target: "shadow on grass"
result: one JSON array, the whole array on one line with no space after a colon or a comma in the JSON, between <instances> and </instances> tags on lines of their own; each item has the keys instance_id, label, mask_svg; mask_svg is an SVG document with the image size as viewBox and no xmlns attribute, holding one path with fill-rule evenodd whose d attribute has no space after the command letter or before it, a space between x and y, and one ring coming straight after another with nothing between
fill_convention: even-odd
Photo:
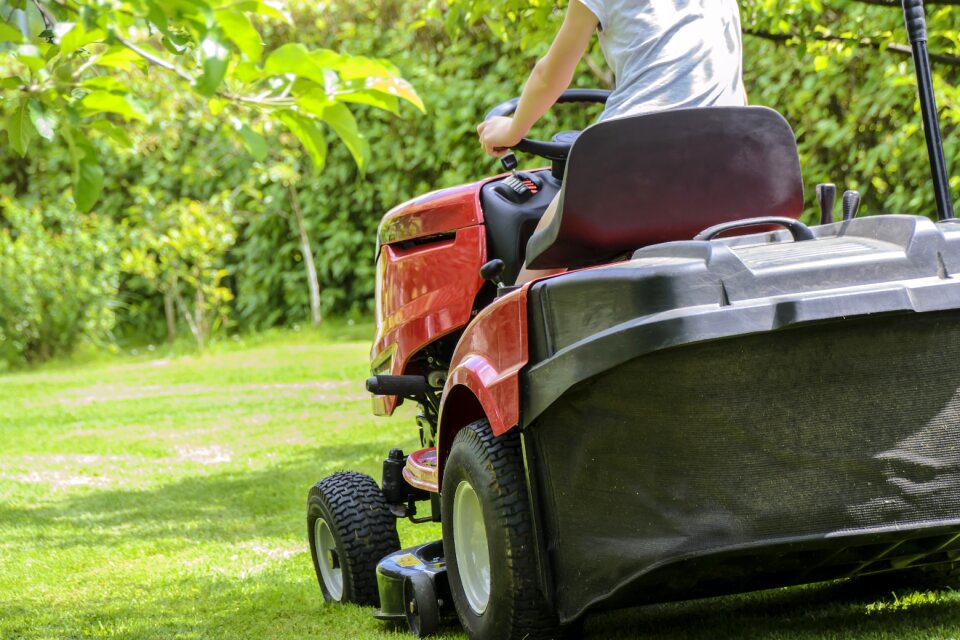
<instances>
[{"instance_id":1,"label":"shadow on grass","mask_svg":"<svg viewBox=\"0 0 960 640\"><path fill-rule=\"evenodd\" d=\"M0 601L0 632L5 637L81 637L114 636L134 638L375 638L392 636L394 628L374 621L368 608L323 606L306 550L305 499L311 483L353 461L366 461L368 472L376 470L380 442L300 448L268 467L251 470L231 469L185 478L147 490L108 489L65 498L60 502L31 509L0 504L0 519L30 537L30 543L49 550L125 546L117 555L120 562L134 539L173 551L192 541L234 544L273 538L288 540L299 536L304 540L302 552L279 559L241 579L187 572L181 577L153 580L151 576L138 576L126 597L107 596L42 615L14 600ZM946 638L960 635L960 594L950 591L942 582L914 573L648 607L591 616L585 624L585 638L715 639L720 638ZM84 535L63 534L63 526L84 528ZM462 638L454 626L446 626L447 637Z\"/></svg>"},{"instance_id":2,"label":"shadow on grass","mask_svg":"<svg viewBox=\"0 0 960 640\"><path fill-rule=\"evenodd\" d=\"M293 453L278 459L275 464L248 471L233 467L217 472L191 476L149 489L103 489L65 498L33 508L18 508L0 503L0 520L26 532L37 531L52 539L60 532L59 526L81 526L86 530L83 536L62 536L55 541L59 549L74 546L98 546L128 543L131 538L150 541L185 538L230 542L265 536L289 537L291 529L306 531L305 513L307 492L314 482L329 474L343 469L352 460L372 460L367 472L376 470L370 452L379 450L368 441L354 444L306 448L300 447Z\"/></svg>"},{"instance_id":3,"label":"shadow on grass","mask_svg":"<svg viewBox=\"0 0 960 640\"><path fill-rule=\"evenodd\" d=\"M955 591L960 585L955 577L911 571L892 574L708 599L648 606L624 611L600 614L587 620L587 637L608 638L690 639L745 638L773 639L852 638L947 638L960 636L960 595Z\"/></svg>"}]
</instances>

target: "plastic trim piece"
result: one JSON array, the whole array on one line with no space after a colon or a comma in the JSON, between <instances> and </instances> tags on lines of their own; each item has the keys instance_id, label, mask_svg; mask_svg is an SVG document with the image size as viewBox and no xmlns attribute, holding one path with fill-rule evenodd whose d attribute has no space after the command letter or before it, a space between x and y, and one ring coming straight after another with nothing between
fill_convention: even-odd
<instances>
[{"instance_id":1,"label":"plastic trim piece","mask_svg":"<svg viewBox=\"0 0 960 640\"><path fill-rule=\"evenodd\" d=\"M532 289L529 324L532 328L531 365L523 372L523 427L527 426L571 387L620 364L651 352L707 341L780 330L808 323L887 313L922 313L960 308L960 286L949 275L960 263L960 241L952 251L945 250L943 233L926 218L906 216L877 216L814 228L819 241L802 244L758 242L762 235L709 242L668 243L638 251L631 262L559 276L538 284ZM783 256L813 248L824 255L781 260L783 267L768 258L770 268L748 267L751 253L765 256L777 247ZM595 304L611 307L602 314L584 311L574 322L568 300L581 299L588 290ZM848 256L832 255L831 250L860 243L863 249ZM559 322L583 324L564 332L556 327ZM779 232L773 237L790 238L786 232ZM568 291L563 300L557 298L564 288Z\"/></svg>"}]
</instances>

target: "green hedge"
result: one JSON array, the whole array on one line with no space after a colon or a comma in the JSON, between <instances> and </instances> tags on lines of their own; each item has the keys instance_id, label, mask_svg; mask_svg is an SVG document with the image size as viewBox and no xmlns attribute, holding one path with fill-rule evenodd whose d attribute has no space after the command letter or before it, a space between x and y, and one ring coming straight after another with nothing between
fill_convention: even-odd
<instances>
[{"instance_id":1,"label":"green hedge","mask_svg":"<svg viewBox=\"0 0 960 640\"><path fill-rule=\"evenodd\" d=\"M159 116L150 124L127 127L134 144L132 152L113 153L101 142L100 157L109 156L104 196L91 217L70 212L62 195L69 185L69 164L56 149L47 146L23 160L0 144L0 178L12 199L0 200L3 265L22 258L11 249L29 211L43 213L42 222L30 222L31 244L57 255L51 262L0 279L0 332L9 337L0 359L40 358L67 350L80 338L162 341L166 334L162 294L144 278L103 267L111 265L130 245L137 225L150 225L175 203L190 200L228 204L235 242L218 264L233 295L229 325L243 331L309 321L309 298L299 243L289 203L290 184L297 189L315 257L324 313L363 315L372 311L375 233L380 217L396 204L427 191L478 179L501 170L479 150L474 128L488 108L519 93L523 81L561 14L538 10L544 24L498 25L499 40L482 24L450 30L435 20L421 20L427 1L357 0L347 3L301 3L296 16L298 38L318 46L390 59L416 88L427 107L426 116L405 105L400 117L358 105L355 112L374 154L365 174L359 174L347 150L331 136L326 168L315 175L294 140L270 134L272 153L265 163L254 163L235 137L222 135L230 119L212 118L205 104L159 73L138 79L141 96ZM934 211L909 56L854 42L862 34L876 31L896 41L900 16L896 10L844 0L828 11L796 10L789 21L762 21L745 8L745 27L769 35L744 37L746 81L752 103L769 105L784 113L797 132L808 190L808 217L815 215L811 187L822 180L863 191L865 213ZM960 114L955 66L938 61L936 70L951 170L958 151L955 133ZM534 132L539 137L590 123L598 110L569 106L556 108ZM75 301L62 290L38 306L25 291L39 291L68 264L81 273ZM931 14L932 48L949 53L959 20L948 6ZM577 76L577 86L597 86L599 81L584 64ZM272 46L292 38L286 27L264 33ZM111 249L98 258L85 243L93 237ZM520 29L528 46L519 51L510 33ZM43 313L57 314L41 332ZM28 317L31 336L17 334ZM801 34L790 40L780 37L787 29ZM541 162L529 157L520 160L532 166ZM73 231L63 236L62 223Z\"/></svg>"}]
</instances>

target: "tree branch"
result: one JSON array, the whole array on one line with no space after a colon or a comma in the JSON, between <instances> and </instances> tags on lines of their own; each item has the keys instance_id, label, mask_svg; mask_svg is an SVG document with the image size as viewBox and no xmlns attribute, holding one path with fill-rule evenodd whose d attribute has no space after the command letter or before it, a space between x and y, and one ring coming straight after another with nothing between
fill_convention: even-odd
<instances>
[{"instance_id":1,"label":"tree branch","mask_svg":"<svg viewBox=\"0 0 960 640\"><path fill-rule=\"evenodd\" d=\"M117 42L138 55L148 62L177 75L184 80L192 84L195 78L175 65L152 54L120 36L113 35ZM259 106L278 107L291 106L295 103L293 99L285 96L272 97L248 97L228 92L218 91L215 95L230 101Z\"/></svg>"},{"instance_id":2,"label":"tree branch","mask_svg":"<svg viewBox=\"0 0 960 640\"><path fill-rule=\"evenodd\" d=\"M114 34L115 40L120 44L150 63L175 74L181 78L191 83L195 80L193 77L184 71L167 61L146 51L133 43L118 35Z\"/></svg>"},{"instance_id":3,"label":"tree branch","mask_svg":"<svg viewBox=\"0 0 960 640\"><path fill-rule=\"evenodd\" d=\"M130 41L114 33L113 37L115 41L150 63L176 75L191 84L195 83L195 78L185 71L160 57L153 54ZM219 90L215 95L229 101L252 105L268 107L289 107L295 104L294 100L286 96L270 97L248 97ZM42 4L41 0L32 0L43 17L46 28L51 29L56 25L56 19ZM58 5L67 9L76 10L58 1ZM92 59L83 69L95 63Z\"/></svg>"},{"instance_id":4,"label":"tree branch","mask_svg":"<svg viewBox=\"0 0 960 640\"><path fill-rule=\"evenodd\" d=\"M55 18L42 4L39 0L33 0L33 2L41 16L45 29L52 30L57 22Z\"/></svg>"},{"instance_id":5,"label":"tree branch","mask_svg":"<svg viewBox=\"0 0 960 640\"><path fill-rule=\"evenodd\" d=\"M807 36L795 33L774 33L753 29L744 29L743 34L783 44L793 40L802 41L810 39L826 42L833 42L854 44L880 51L888 50L903 56L912 57L912 50L909 46L897 43L889 43L885 44L876 42L868 38L849 38L819 34ZM931 61L950 66L960 67L960 57L945 54L929 53ZM887 0L857 0L861 2L877 3L883 2ZM960 5L960 0L955 1Z\"/></svg>"}]
</instances>

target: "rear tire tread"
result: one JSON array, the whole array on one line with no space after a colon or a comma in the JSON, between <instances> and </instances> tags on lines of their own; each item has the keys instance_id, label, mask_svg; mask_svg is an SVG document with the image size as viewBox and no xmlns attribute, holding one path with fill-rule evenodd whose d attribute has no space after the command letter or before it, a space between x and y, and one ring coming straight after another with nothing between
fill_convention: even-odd
<instances>
[{"instance_id":1,"label":"rear tire tread","mask_svg":"<svg viewBox=\"0 0 960 640\"><path fill-rule=\"evenodd\" d=\"M534 551L535 538L523 464L522 448L519 433L515 430L499 436L494 435L487 420L483 419L464 427L455 437L454 448L460 440L471 448L474 456L492 470L494 479L489 488L493 496L494 509L501 517L497 524L509 537L507 560L510 574L515 581L512 600L514 626L508 637L520 640L554 640L567 635L541 591L538 579L539 574Z\"/></svg>"},{"instance_id":2,"label":"rear tire tread","mask_svg":"<svg viewBox=\"0 0 960 640\"><path fill-rule=\"evenodd\" d=\"M340 472L327 477L314 485L308 493L308 530L314 562L317 562L313 530L314 521L325 511L330 517L327 521L333 533L339 551L344 590L342 601L371 606L379 606L379 593L376 575L376 564L384 557L400 548L395 516L391 512L376 481L368 475L356 472ZM322 579L318 573L318 579L323 587Z\"/></svg>"}]
</instances>

